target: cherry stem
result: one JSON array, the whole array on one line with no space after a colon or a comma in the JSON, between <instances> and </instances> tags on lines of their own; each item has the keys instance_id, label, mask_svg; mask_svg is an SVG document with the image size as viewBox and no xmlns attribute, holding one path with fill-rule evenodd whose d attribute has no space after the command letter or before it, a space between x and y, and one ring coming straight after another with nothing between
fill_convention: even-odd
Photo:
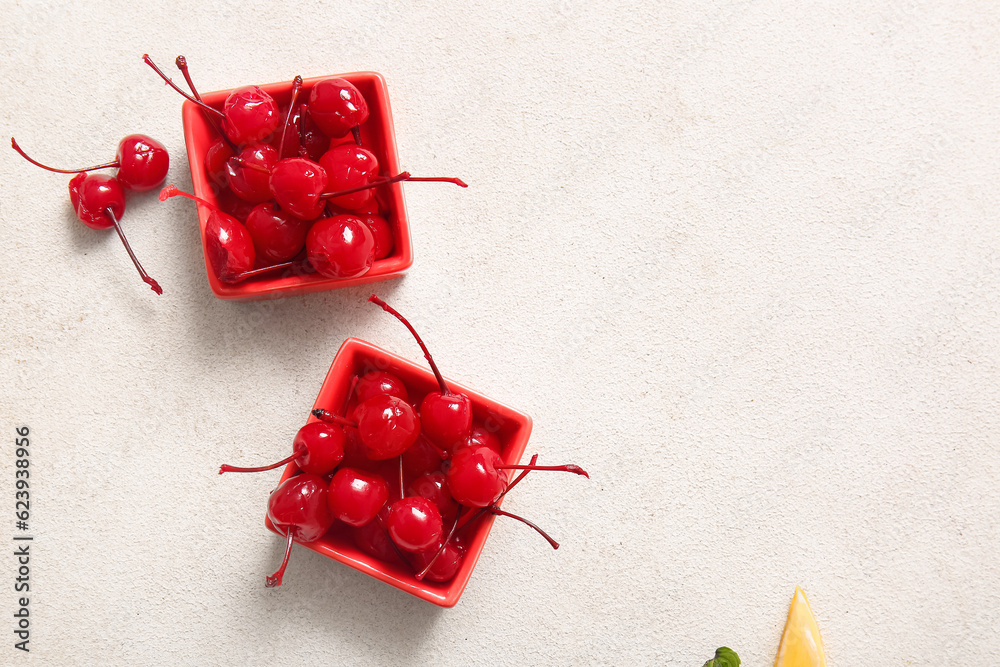
<instances>
[{"instance_id":1,"label":"cherry stem","mask_svg":"<svg viewBox=\"0 0 1000 667\"><path fill-rule=\"evenodd\" d=\"M369 301L381 307L382 309L395 317L406 326L417 342L429 363L438 382L441 395L447 395L451 394L443 378L431 355L420 337L410 323L403 316L381 299L374 294L370 296Z\"/></svg>"},{"instance_id":2,"label":"cherry stem","mask_svg":"<svg viewBox=\"0 0 1000 667\"><path fill-rule=\"evenodd\" d=\"M321 194L320 198L333 198L377 187L383 185L404 181L443 182L448 182L453 183L462 187L469 187L462 179L447 177L412 177L409 173L404 171L395 176L381 177L374 179L367 184L348 189Z\"/></svg>"},{"instance_id":3,"label":"cherry stem","mask_svg":"<svg viewBox=\"0 0 1000 667\"><path fill-rule=\"evenodd\" d=\"M25 159L31 163L41 168L55 173L72 174L108 168L117 168L121 165L118 160L81 169L68 170L53 168L43 164L35 160L29 156L22 150L13 137L11 137L11 147Z\"/></svg>"},{"instance_id":4,"label":"cherry stem","mask_svg":"<svg viewBox=\"0 0 1000 667\"><path fill-rule=\"evenodd\" d=\"M360 125L351 128L352 133L355 141L358 146L362 146L362 142L360 132Z\"/></svg>"},{"instance_id":5,"label":"cherry stem","mask_svg":"<svg viewBox=\"0 0 1000 667\"><path fill-rule=\"evenodd\" d=\"M405 491L404 480L404 475L402 453L399 457L399 474L400 496L401 500L406 495Z\"/></svg>"},{"instance_id":6,"label":"cherry stem","mask_svg":"<svg viewBox=\"0 0 1000 667\"><path fill-rule=\"evenodd\" d=\"M210 209L219 213L225 213L219 207L206 200L180 190L175 185L171 184L163 188L158 195L159 201L165 201L170 198L177 196L185 197L205 206Z\"/></svg>"},{"instance_id":7,"label":"cherry stem","mask_svg":"<svg viewBox=\"0 0 1000 667\"><path fill-rule=\"evenodd\" d=\"M127 252L144 282L149 285L156 294L162 295L163 291L159 284L146 273L131 248L121 228L118 220L109 206L105 212L111 220L115 229Z\"/></svg>"},{"instance_id":8,"label":"cherry stem","mask_svg":"<svg viewBox=\"0 0 1000 667\"><path fill-rule=\"evenodd\" d=\"M283 559L279 569L273 574L266 577L266 587L270 588L280 586L282 583L283 576L288 563L294 539L291 527L288 527L287 541Z\"/></svg>"},{"instance_id":9,"label":"cherry stem","mask_svg":"<svg viewBox=\"0 0 1000 667\"><path fill-rule=\"evenodd\" d=\"M341 412L345 416L346 416L350 402L353 396L356 387L359 381L359 377L357 375L353 375L351 383L347 392Z\"/></svg>"},{"instance_id":10,"label":"cherry stem","mask_svg":"<svg viewBox=\"0 0 1000 667\"><path fill-rule=\"evenodd\" d=\"M589 479L589 474L579 466L572 464L552 466L539 466L531 465L527 466L517 465L498 465L493 467L498 470L506 469L517 470L527 470L558 471L572 472L576 474L584 476Z\"/></svg>"},{"instance_id":11,"label":"cherry stem","mask_svg":"<svg viewBox=\"0 0 1000 667\"><path fill-rule=\"evenodd\" d=\"M175 64L182 73L188 86L196 100L200 102L202 98L198 92L189 74L186 58L182 55L178 55L175 60ZM224 141L232 151L235 154L239 152L238 146L230 139L224 133L218 123L217 117L210 115L205 116L213 126L219 133Z\"/></svg>"},{"instance_id":12,"label":"cherry stem","mask_svg":"<svg viewBox=\"0 0 1000 667\"><path fill-rule=\"evenodd\" d=\"M239 157L229 158L229 163L245 169L248 169L270 175L271 171L262 165L251 163Z\"/></svg>"},{"instance_id":13,"label":"cherry stem","mask_svg":"<svg viewBox=\"0 0 1000 667\"><path fill-rule=\"evenodd\" d=\"M292 84L291 99L283 128L278 151L279 160L283 158L284 154L284 149L285 139L294 109L303 81L301 75L296 75Z\"/></svg>"},{"instance_id":14,"label":"cherry stem","mask_svg":"<svg viewBox=\"0 0 1000 667\"><path fill-rule=\"evenodd\" d=\"M276 463L270 465L258 467L238 467L225 464L221 465L219 471L220 475L226 472L239 472L243 473L269 471L283 466L295 460L302 452L298 450L288 457Z\"/></svg>"},{"instance_id":15,"label":"cherry stem","mask_svg":"<svg viewBox=\"0 0 1000 667\"><path fill-rule=\"evenodd\" d=\"M357 428L357 423L336 415L335 415L324 409L312 409L312 415L324 422L337 425Z\"/></svg>"},{"instance_id":16,"label":"cherry stem","mask_svg":"<svg viewBox=\"0 0 1000 667\"><path fill-rule=\"evenodd\" d=\"M149 66L171 87L189 101L197 105L206 111L215 114L225 120L225 114L217 109L213 108L202 101L191 96L180 88L156 66L147 54L143 54L143 61Z\"/></svg>"},{"instance_id":17,"label":"cherry stem","mask_svg":"<svg viewBox=\"0 0 1000 667\"><path fill-rule=\"evenodd\" d=\"M539 533L544 538L548 541L554 550L559 548L559 543L557 542L543 530L531 521L519 516L502 510L493 505L485 508L493 514L513 518L529 526Z\"/></svg>"}]
</instances>

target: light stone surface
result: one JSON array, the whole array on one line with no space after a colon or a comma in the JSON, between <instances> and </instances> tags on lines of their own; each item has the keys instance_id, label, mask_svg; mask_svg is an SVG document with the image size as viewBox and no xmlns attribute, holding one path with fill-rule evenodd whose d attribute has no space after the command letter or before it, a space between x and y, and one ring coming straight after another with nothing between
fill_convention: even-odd
<instances>
[{"instance_id":1,"label":"light stone surface","mask_svg":"<svg viewBox=\"0 0 1000 667\"><path fill-rule=\"evenodd\" d=\"M403 166L414 174L462 176L472 186L407 185L417 262L405 278L375 288L416 322L446 374L534 416L530 449L547 462L577 462L593 477L533 474L510 498L508 508L535 519L564 544L557 553L521 524L499 521L459 606L444 611L298 547L281 590L264 590L283 544L263 527L264 504L277 476L217 477L220 462L264 462L284 455L344 337L357 336L417 360L420 352L401 326L364 302L366 287L263 303L217 301L208 290L192 204L133 196L124 223L134 247L166 293L158 298L140 283L114 234L93 232L73 220L64 177L34 169L9 150L0 151L0 426L0 542L13 535L13 428L31 426L32 495L31 654L12 649L14 557L0 557L0 663L52 665L700 665L722 644L734 647L749 667L771 664L795 585L809 594L833 666L993 664L1000 645L1000 421L997 416L1000 303L1000 4L987 0L649 2L641 6L565 2L441 3L251 1L52 3L6 1L0 28L4 130L38 158L70 167L108 158L123 134L142 131L162 140L174 156L168 180L190 186L177 98L139 60L145 51L165 66L183 52L202 91L371 68L387 77Z\"/></svg>"}]
</instances>

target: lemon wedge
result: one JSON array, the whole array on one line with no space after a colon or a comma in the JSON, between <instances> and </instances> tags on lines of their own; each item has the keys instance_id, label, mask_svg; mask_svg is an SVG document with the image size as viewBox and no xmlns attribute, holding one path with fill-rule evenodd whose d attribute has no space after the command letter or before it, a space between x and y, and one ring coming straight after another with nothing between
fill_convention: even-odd
<instances>
[{"instance_id":1,"label":"lemon wedge","mask_svg":"<svg viewBox=\"0 0 1000 667\"><path fill-rule=\"evenodd\" d=\"M796 587L795 593L790 609L775 662L775 667L826 667L825 655L819 629L813 616L806 596L800 588Z\"/></svg>"}]
</instances>

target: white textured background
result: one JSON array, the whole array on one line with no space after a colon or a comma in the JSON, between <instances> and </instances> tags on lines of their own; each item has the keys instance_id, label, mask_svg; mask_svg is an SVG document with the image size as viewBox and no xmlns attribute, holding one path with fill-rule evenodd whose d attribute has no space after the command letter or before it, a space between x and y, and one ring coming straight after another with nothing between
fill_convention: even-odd
<instances>
[{"instance_id":1,"label":"white textured background","mask_svg":"<svg viewBox=\"0 0 1000 667\"><path fill-rule=\"evenodd\" d=\"M507 1L498 9L472 3L170 1L152 4L110 0L83 12L53 3L4 2L0 38L3 128L38 158L71 167L110 158L121 135L138 130L162 140L174 156L169 180L189 187L178 99L140 62L145 51L166 67L183 52L201 91L363 69L381 71L388 81L403 167L416 174L462 176L472 187L406 186L417 263L404 279L376 287L422 331L445 373L535 417L530 453L587 467L594 479L537 474L520 486L507 507L537 520L564 544L557 553L521 524L500 521L459 606L443 611L303 549L296 549L283 588L264 590L283 545L261 525L273 475L219 478L218 463L262 462L284 456L343 338L354 335L416 359L420 352L402 327L364 302L368 287L264 303L225 304L208 291L192 205L133 196L124 224L146 268L166 289L159 299L140 282L114 234L94 232L73 220L64 176L38 171L7 149L0 150L0 427L0 545L13 533L13 436L18 424L32 428L32 654L12 650L13 556L0 557L0 663L252 665L702 664L721 643L736 648L749 667L771 663L795 584L807 590L833 666L991 664L1000 649L1000 425L998 403L1000 5L983 1L663 2L644 7Z\"/></svg>"}]
</instances>

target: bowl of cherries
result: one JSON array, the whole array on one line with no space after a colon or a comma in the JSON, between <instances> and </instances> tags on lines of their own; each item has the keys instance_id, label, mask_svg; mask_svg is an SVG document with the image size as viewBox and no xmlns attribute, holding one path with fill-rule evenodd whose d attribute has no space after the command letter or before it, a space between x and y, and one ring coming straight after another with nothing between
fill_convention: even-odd
<instances>
[{"instance_id":1,"label":"bowl of cherries","mask_svg":"<svg viewBox=\"0 0 1000 667\"><path fill-rule=\"evenodd\" d=\"M265 526L286 539L286 550L279 570L265 579L268 587L280 585L295 542L427 601L445 607L454 606L462 595L497 516L514 518L530 526L558 549L559 544L533 523L500 509L504 496L532 470L557 470L587 475L576 465L538 466L534 455L529 465L519 465L533 427L530 417L443 377L412 325L375 295L369 300L399 319L415 335L431 370L359 339L347 338L333 361L307 423L297 432L290 457L255 469L223 465L219 472L260 472L285 466L281 481L268 500Z\"/></svg>"},{"instance_id":2,"label":"bowl of cherries","mask_svg":"<svg viewBox=\"0 0 1000 667\"><path fill-rule=\"evenodd\" d=\"M218 298L244 300L282 297L396 278L413 264L413 252L401 183L405 181L443 181L467 187L460 179L447 177L415 177L400 169L385 79L373 71L312 78L198 94L182 55L175 60L190 92L177 85L146 55L144 61L186 100L181 111L193 185L193 196L170 185L161 192L161 200L180 195L196 200L210 288Z\"/></svg>"}]
</instances>

